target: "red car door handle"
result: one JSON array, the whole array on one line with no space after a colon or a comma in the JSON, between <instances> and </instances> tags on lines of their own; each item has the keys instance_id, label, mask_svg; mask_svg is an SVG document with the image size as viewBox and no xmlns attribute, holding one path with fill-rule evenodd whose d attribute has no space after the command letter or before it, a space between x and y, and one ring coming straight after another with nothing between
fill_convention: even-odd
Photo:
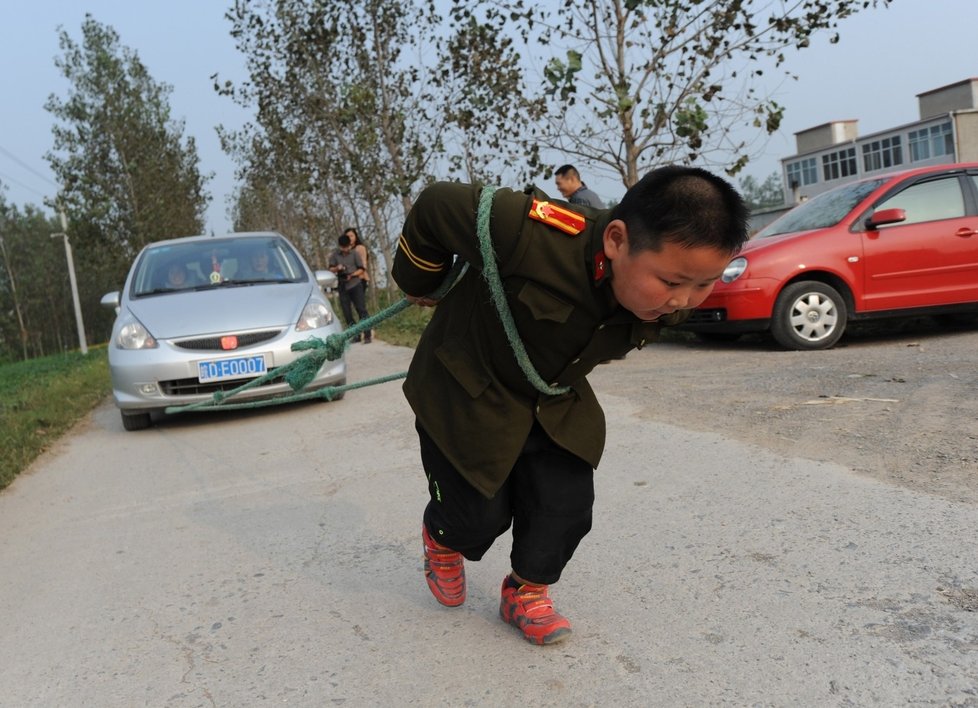
<instances>
[{"instance_id":1,"label":"red car door handle","mask_svg":"<svg viewBox=\"0 0 978 708\"><path fill-rule=\"evenodd\" d=\"M962 227L956 231L956 236L963 237L970 237L978 233L973 229L966 227Z\"/></svg>"}]
</instances>

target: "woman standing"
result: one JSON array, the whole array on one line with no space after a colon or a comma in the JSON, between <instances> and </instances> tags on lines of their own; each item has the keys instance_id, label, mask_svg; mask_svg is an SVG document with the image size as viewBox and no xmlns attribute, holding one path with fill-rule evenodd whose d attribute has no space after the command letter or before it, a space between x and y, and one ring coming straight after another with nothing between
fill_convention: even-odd
<instances>
[{"instance_id":1,"label":"woman standing","mask_svg":"<svg viewBox=\"0 0 978 708\"><path fill-rule=\"evenodd\" d=\"M367 249L360 239L357 229L353 227L348 227L342 234L350 238L352 251L358 254L363 265L363 273L361 277L363 284L363 290L365 294L370 283L370 269ZM364 340L365 343L371 343L373 332L370 330L365 333Z\"/></svg>"},{"instance_id":2,"label":"woman standing","mask_svg":"<svg viewBox=\"0 0 978 708\"><path fill-rule=\"evenodd\" d=\"M370 267L369 269L368 253L366 247L362 244L356 229L350 226L342 233L350 238L353 252L358 253L364 266L364 272L363 279L365 288L368 286L370 278L369 277Z\"/></svg>"}]
</instances>

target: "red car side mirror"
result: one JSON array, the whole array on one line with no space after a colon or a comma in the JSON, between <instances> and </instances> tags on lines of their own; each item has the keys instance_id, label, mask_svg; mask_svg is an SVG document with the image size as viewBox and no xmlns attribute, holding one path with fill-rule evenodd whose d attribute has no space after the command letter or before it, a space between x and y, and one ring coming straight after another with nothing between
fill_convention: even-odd
<instances>
[{"instance_id":1,"label":"red car side mirror","mask_svg":"<svg viewBox=\"0 0 978 708\"><path fill-rule=\"evenodd\" d=\"M889 224L898 223L906 220L906 213L904 209L898 208L888 208L876 212L866 219L865 224L867 228L873 230L880 226Z\"/></svg>"}]
</instances>

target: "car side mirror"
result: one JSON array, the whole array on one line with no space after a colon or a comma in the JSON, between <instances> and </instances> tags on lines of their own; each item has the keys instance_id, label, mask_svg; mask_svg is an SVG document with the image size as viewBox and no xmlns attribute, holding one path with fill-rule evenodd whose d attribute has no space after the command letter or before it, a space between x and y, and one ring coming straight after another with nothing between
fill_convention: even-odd
<instances>
[{"instance_id":1,"label":"car side mirror","mask_svg":"<svg viewBox=\"0 0 978 708\"><path fill-rule=\"evenodd\" d=\"M121 304L120 299L120 291L113 291L103 295L100 301L100 305L106 308L118 310Z\"/></svg>"},{"instance_id":2,"label":"car side mirror","mask_svg":"<svg viewBox=\"0 0 978 708\"><path fill-rule=\"evenodd\" d=\"M328 270L316 270L315 275L316 279L321 288L328 289L335 289L338 284L338 278L336 274Z\"/></svg>"},{"instance_id":3,"label":"car side mirror","mask_svg":"<svg viewBox=\"0 0 978 708\"><path fill-rule=\"evenodd\" d=\"M906 220L906 213L904 209L898 208L890 208L879 210L866 219L865 224L866 228L872 230L884 225L902 222Z\"/></svg>"}]
</instances>

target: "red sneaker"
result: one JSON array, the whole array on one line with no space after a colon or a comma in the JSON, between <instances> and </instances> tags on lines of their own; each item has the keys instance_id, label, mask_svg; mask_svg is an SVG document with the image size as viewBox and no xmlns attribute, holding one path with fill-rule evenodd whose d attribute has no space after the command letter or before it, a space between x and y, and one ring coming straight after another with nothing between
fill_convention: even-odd
<instances>
[{"instance_id":1,"label":"red sneaker","mask_svg":"<svg viewBox=\"0 0 978 708\"><path fill-rule=\"evenodd\" d=\"M568 637L572 632L570 622L554 610L546 585L525 584L518 587L512 587L508 577L504 579L501 591L500 615L504 621L521 630L526 640L532 643L540 645L556 643Z\"/></svg>"},{"instance_id":2,"label":"red sneaker","mask_svg":"<svg viewBox=\"0 0 978 708\"><path fill-rule=\"evenodd\" d=\"M432 539L424 524L422 534L424 553L424 573L430 590L438 602L449 607L456 607L464 603L466 596L466 587L464 567L464 560L461 554L441 545Z\"/></svg>"}]
</instances>

